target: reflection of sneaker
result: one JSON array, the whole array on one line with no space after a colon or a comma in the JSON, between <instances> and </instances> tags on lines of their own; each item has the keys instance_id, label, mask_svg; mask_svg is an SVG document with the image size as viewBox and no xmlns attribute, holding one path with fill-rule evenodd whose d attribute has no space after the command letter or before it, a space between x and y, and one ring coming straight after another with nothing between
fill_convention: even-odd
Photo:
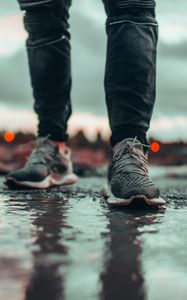
<instances>
[{"instance_id":1,"label":"reflection of sneaker","mask_svg":"<svg viewBox=\"0 0 187 300\"><path fill-rule=\"evenodd\" d=\"M108 204L115 206L124 206L132 204L138 204L142 203L147 204L151 206L160 206L166 203L160 196L160 192L153 183L148 174L148 169L147 156L144 152L144 147L147 146L142 144L136 139L130 138L125 139L116 145L113 150L113 154L109 165L108 172Z\"/></svg>"},{"instance_id":2,"label":"reflection of sneaker","mask_svg":"<svg viewBox=\"0 0 187 300\"><path fill-rule=\"evenodd\" d=\"M67 147L64 151L64 155L60 153L58 146L46 138L39 138L36 142L36 146L27 161L23 168L16 171L10 172L6 177L6 184L11 187L18 186L23 186L33 188L48 188L53 186L66 185L72 184L77 182L77 176L73 173L71 157L70 151Z\"/></svg>"}]
</instances>

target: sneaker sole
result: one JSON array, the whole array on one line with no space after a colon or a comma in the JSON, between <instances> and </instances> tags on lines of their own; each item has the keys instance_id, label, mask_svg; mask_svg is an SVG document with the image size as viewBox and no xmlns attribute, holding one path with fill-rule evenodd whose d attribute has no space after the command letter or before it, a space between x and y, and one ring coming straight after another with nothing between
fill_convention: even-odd
<instances>
[{"instance_id":1,"label":"sneaker sole","mask_svg":"<svg viewBox=\"0 0 187 300\"><path fill-rule=\"evenodd\" d=\"M157 207L162 206L166 204L166 201L160 197L158 198L149 199L144 195L136 195L132 196L128 199L123 199L115 197L109 189L108 187L103 187L100 192L103 197L106 198L106 201L108 205L115 207L123 207L132 205L137 206L141 205L153 207Z\"/></svg>"},{"instance_id":2,"label":"sneaker sole","mask_svg":"<svg viewBox=\"0 0 187 300\"><path fill-rule=\"evenodd\" d=\"M13 186L16 187L16 186L32 188L39 189L44 189L56 186L62 186L71 185L77 182L78 181L78 177L74 174L73 173L65 176L59 180L54 179L51 175L47 176L44 180L39 182L23 181L19 181L11 177L8 177L6 181L6 184L11 187Z\"/></svg>"}]
</instances>

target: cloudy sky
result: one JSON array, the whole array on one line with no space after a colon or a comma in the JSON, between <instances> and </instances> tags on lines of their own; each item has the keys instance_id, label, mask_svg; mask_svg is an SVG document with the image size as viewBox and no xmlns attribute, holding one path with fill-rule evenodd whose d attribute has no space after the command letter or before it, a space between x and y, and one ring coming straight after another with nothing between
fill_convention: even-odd
<instances>
[{"instance_id":1,"label":"cloudy sky","mask_svg":"<svg viewBox=\"0 0 187 300\"><path fill-rule=\"evenodd\" d=\"M157 100L152 123L157 122L162 129L164 120L165 126L170 129L170 134L175 129L175 135L187 139L187 129L183 135L180 131L187 127L187 33L187 0L181 0L173 1L169 0L158 0L157 11L157 18L160 24L160 32L157 83ZM74 1L71 10L72 52L73 82L72 100L73 99L74 112L86 112L93 113L97 115L106 115L103 86L103 79L105 59L106 38L104 29L105 17L101 1L97 0L80 0ZM33 101L29 81L28 70L24 45L26 34L23 29L22 22L22 15L19 11L16 0L7 0L1 3L0 20L0 105L3 105L10 109L17 109L32 110L32 105Z\"/></svg>"}]
</instances>

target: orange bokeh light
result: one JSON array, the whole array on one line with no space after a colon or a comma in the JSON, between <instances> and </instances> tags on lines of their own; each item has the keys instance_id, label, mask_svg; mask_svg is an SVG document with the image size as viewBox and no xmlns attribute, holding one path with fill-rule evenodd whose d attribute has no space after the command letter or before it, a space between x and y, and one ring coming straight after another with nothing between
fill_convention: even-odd
<instances>
[{"instance_id":1,"label":"orange bokeh light","mask_svg":"<svg viewBox=\"0 0 187 300\"><path fill-rule=\"evenodd\" d=\"M9 131L5 133L4 136L5 141L10 142L12 142L15 138L15 134L11 131Z\"/></svg>"},{"instance_id":2,"label":"orange bokeh light","mask_svg":"<svg viewBox=\"0 0 187 300\"><path fill-rule=\"evenodd\" d=\"M160 144L156 142L152 142L150 148L151 146L151 151L155 153L158 152L159 152L160 148Z\"/></svg>"}]
</instances>

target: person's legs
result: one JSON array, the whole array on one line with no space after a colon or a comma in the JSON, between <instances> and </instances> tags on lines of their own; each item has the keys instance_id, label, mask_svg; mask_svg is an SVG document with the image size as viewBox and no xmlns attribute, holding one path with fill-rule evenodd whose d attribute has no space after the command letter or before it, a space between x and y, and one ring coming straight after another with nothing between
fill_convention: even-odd
<instances>
[{"instance_id":1,"label":"person's legs","mask_svg":"<svg viewBox=\"0 0 187 300\"><path fill-rule=\"evenodd\" d=\"M137 136L141 142L146 143L146 134L149 127L151 117L155 100L156 61L156 53L158 34L158 26L155 17L155 0L103 0L107 15L107 22L106 26L108 39L105 83L106 99L110 124L112 131L111 144L113 146L125 138Z\"/></svg>"},{"instance_id":2,"label":"person's legs","mask_svg":"<svg viewBox=\"0 0 187 300\"><path fill-rule=\"evenodd\" d=\"M157 206L164 205L165 201L160 198L160 193L158 189L151 180L148 174L146 149L148 146L146 135L149 125L155 100L156 60L156 51L158 35L158 27L155 18L155 0L103 0L107 16L107 22L106 26L108 39L107 50L107 57L105 79L106 102L108 110L109 120L112 132L111 143L113 150L108 169L108 178L109 196L108 203L112 205L128 205L136 201L145 203L152 206Z\"/></svg>"},{"instance_id":3,"label":"person's legs","mask_svg":"<svg viewBox=\"0 0 187 300\"><path fill-rule=\"evenodd\" d=\"M50 139L60 141L66 141L68 136L66 132L67 126L67 121L71 113L71 103L70 99L71 83L71 70L70 47L70 35L68 29L69 8L72 0L18 0L21 9L25 11L24 20L25 29L28 33L28 38L26 43L28 56L29 66L34 98L35 102L34 107L39 119L38 134L39 137L49 136Z\"/></svg>"},{"instance_id":4,"label":"person's legs","mask_svg":"<svg viewBox=\"0 0 187 300\"><path fill-rule=\"evenodd\" d=\"M24 20L25 29L28 31L27 48L28 56L31 80L35 102L34 107L39 119L38 133L38 137L35 148L25 165L20 169L8 174L6 178L7 185L12 186L18 185L36 188L46 188L57 185L63 185L75 183L78 178L73 174L72 163L69 149L64 146L68 136L66 132L67 126L67 121L71 113L71 103L70 99L71 83L70 41L70 35L68 29L69 8L72 0L18 0L21 9L25 11Z\"/></svg>"}]
</instances>

